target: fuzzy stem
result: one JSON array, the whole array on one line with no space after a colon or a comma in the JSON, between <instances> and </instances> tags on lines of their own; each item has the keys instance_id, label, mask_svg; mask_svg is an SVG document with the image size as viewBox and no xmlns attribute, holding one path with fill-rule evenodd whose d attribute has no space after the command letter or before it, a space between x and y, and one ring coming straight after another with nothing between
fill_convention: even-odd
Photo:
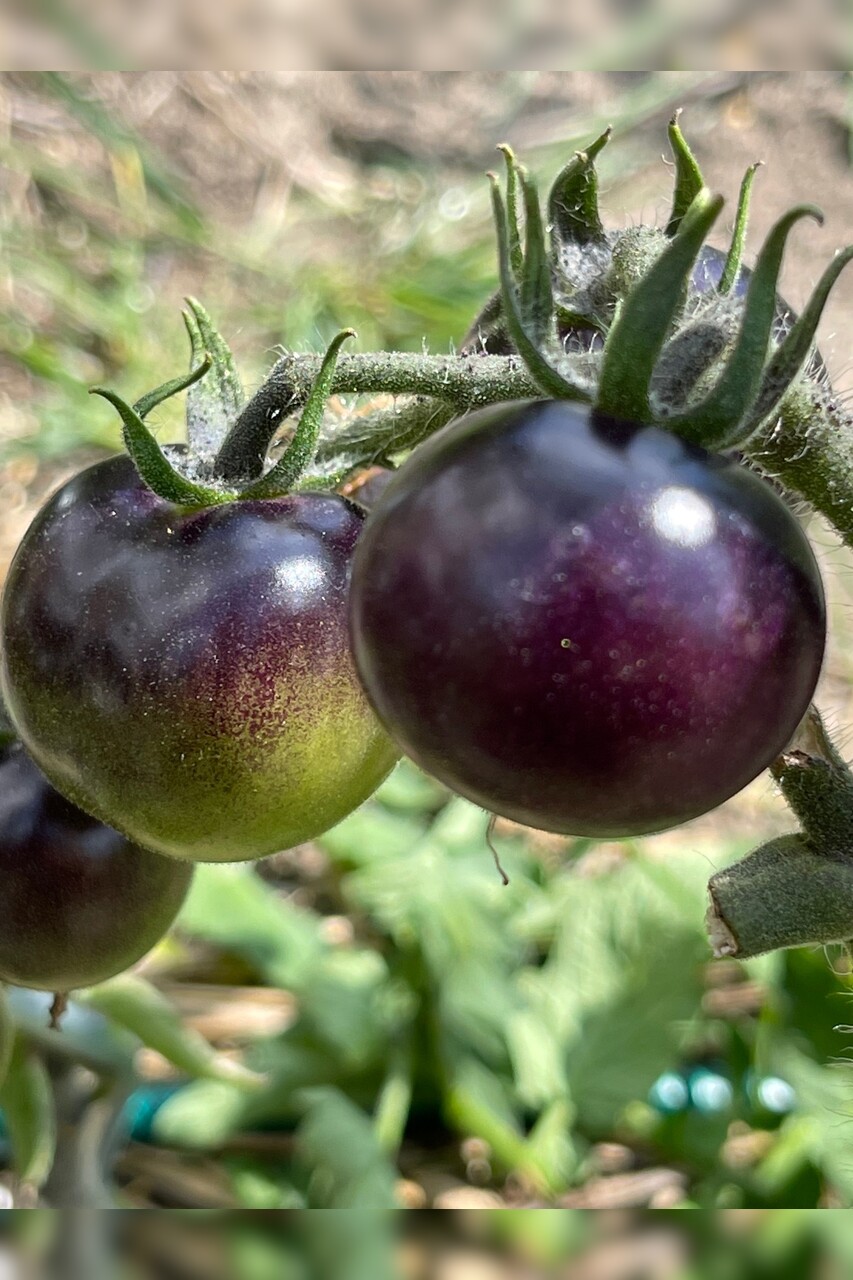
<instances>
[{"instance_id":1,"label":"fuzzy stem","mask_svg":"<svg viewBox=\"0 0 853 1280\"><path fill-rule=\"evenodd\" d=\"M332 436L326 431L317 459L324 464L341 452L360 454L350 464L370 463L395 448L411 447L444 423L454 413L504 401L542 396L518 356L425 356L406 353L366 353L339 357L331 393L386 393L397 396L427 397L350 421ZM743 448L746 453L824 515L848 545L853 546L853 416L823 388L805 382L784 399L770 426L759 431ZM320 355L289 353L282 357L238 419L243 440L253 439L260 471L268 445L284 415L303 405L323 361ZM227 471L228 457L219 459L224 475Z\"/></svg>"},{"instance_id":2,"label":"fuzzy stem","mask_svg":"<svg viewBox=\"0 0 853 1280\"><path fill-rule=\"evenodd\" d=\"M744 451L767 471L780 479L785 486L800 494L834 526L848 546L853 546L853 417L838 400L812 384L803 384L798 390L788 395L782 403L771 427L760 432L744 446Z\"/></svg>"},{"instance_id":3,"label":"fuzzy stem","mask_svg":"<svg viewBox=\"0 0 853 1280\"><path fill-rule=\"evenodd\" d=\"M711 905L707 923L716 954L744 958L777 948L845 941L853 936L853 776L829 738L817 710L811 707L791 743L770 769L802 827L802 834L780 837L752 852L740 862L712 876L709 886Z\"/></svg>"},{"instance_id":4,"label":"fuzzy stem","mask_svg":"<svg viewBox=\"0 0 853 1280\"><path fill-rule=\"evenodd\" d=\"M711 878L709 885L711 904L706 921L716 956L734 956L742 960L774 949L846 941L853 930L853 861L815 850L801 837L793 835L773 840Z\"/></svg>"},{"instance_id":5,"label":"fuzzy stem","mask_svg":"<svg viewBox=\"0 0 853 1280\"><path fill-rule=\"evenodd\" d=\"M832 743L816 708L811 707L790 744L774 763L771 770L787 802L799 820L804 834L814 847L850 861L853 869L853 775L838 751Z\"/></svg>"},{"instance_id":6,"label":"fuzzy stem","mask_svg":"<svg viewBox=\"0 0 853 1280\"><path fill-rule=\"evenodd\" d=\"M427 396L451 403L457 412L493 403L541 396L539 390L527 372L520 357L433 355L381 352L340 356L329 394L356 393ZM237 479L234 468L244 468L247 455L253 452L258 475L271 440L283 417L302 406L321 368L321 355L288 353L279 360L260 389L243 410L230 436L231 448L221 450L216 469L223 479Z\"/></svg>"},{"instance_id":7,"label":"fuzzy stem","mask_svg":"<svg viewBox=\"0 0 853 1280\"><path fill-rule=\"evenodd\" d=\"M359 467L385 463L395 454L414 447L431 435L460 412L456 405L430 398L416 397L394 402L393 406L377 409L353 418L341 429L327 430L319 445L316 458L316 470L322 474L353 470L353 463Z\"/></svg>"}]
</instances>

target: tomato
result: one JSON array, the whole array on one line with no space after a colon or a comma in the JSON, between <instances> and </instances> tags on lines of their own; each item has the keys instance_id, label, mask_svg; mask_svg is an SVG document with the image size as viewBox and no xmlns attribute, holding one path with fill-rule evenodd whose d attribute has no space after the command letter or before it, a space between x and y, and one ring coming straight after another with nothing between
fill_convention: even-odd
<instances>
[{"instance_id":1,"label":"tomato","mask_svg":"<svg viewBox=\"0 0 853 1280\"><path fill-rule=\"evenodd\" d=\"M2 607L3 683L11 717L26 746L52 783L77 805L146 847L179 858L213 861L255 859L312 838L338 821L370 794L391 768L398 755L369 708L352 665L347 636L347 603L351 557L366 515L340 495L303 493L274 499L234 501L192 510L164 501L142 483L129 457L117 457L91 467L68 482L43 508L26 534L11 567Z\"/></svg>"},{"instance_id":2,"label":"tomato","mask_svg":"<svg viewBox=\"0 0 853 1280\"><path fill-rule=\"evenodd\" d=\"M611 419L574 403L538 401L487 408L447 426L407 460L371 515L352 568L351 633L360 677L380 718L405 752L444 783L488 810L541 829L597 837L621 837L662 830L705 812L739 791L782 751L810 702L820 670L825 641L825 608L820 575L800 525L767 484L729 458L710 455L661 430Z\"/></svg>"},{"instance_id":3,"label":"tomato","mask_svg":"<svg viewBox=\"0 0 853 1280\"><path fill-rule=\"evenodd\" d=\"M54 790L18 744L0 749L0 979L19 985L58 992L96 984L135 964L171 926L192 879L193 867L135 846L117 832L86 815Z\"/></svg>"}]
</instances>

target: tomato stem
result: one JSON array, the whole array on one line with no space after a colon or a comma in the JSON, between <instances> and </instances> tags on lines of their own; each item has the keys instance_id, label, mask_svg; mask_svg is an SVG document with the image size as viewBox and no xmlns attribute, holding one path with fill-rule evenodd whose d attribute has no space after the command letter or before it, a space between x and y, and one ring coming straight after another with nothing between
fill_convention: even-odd
<instances>
[{"instance_id":1,"label":"tomato stem","mask_svg":"<svg viewBox=\"0 0 853 1280\"><path fill-rule=\"evenodd\" d=\"M749 854L746 858L712 877L709 886L711 901L709 928L718 953L745 958L774 948L847 941L853 933L853 775L829 737L818 711L811 707L791 744L770 768L787 802L801 823L802 833L779 837Z\"/></svg>"},{"instance_id":2,"label":"tomato stem","mask_svg":"<svg viewBox=\"0 0 853 1280\"><path fill-rule=\"evenodd\" d=\"M337 334L324 356L316 378L309 392L294 436L278 463L274 466L255 483L244 490L241 496L246 499L270 498L287 493L300 479L315 458L326 401L329 395L339 350L346 340L356 336L354 330L349 329Z\"/></svg>"},{"instance_id":3,"label":"tomato stem","mask_svg":"<svg viewBox=\"0 0 853 1280\"><path fill-rule=\"evenodd\" d=\"M424 355L396 352L375 352L339 357L331 383L329 395L347 393L400 396L430 397L430 403L418 402L399 411L395 406L371 419L371 431L365 431L357 417L339 434L322 430L317 460L326 461L347 448L350 429L356 444L351 456L352 468L383 455L399 436L412 442L397 447L409 447L430 433L408 430L415 423L434 428L443 424L435 401L446 403L456 413L498 402L531 398L542 395L518 357ZM287 353L276 363L265 382L243 410L218 457L216 470L224 481L260 474L269 443L285 418L303 405L320 370L323 358L314 354Z\"/></svg>"}]
</instances>

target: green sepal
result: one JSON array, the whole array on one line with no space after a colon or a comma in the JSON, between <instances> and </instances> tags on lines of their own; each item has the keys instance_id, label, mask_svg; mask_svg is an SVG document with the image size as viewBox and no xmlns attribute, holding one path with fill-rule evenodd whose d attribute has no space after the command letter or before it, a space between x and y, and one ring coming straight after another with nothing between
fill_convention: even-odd
<instances>
[{"instance_id":1,"label":"green sepal","mask_svg":"<svg viewBox=\"0 0 853 1280\"><path fill-rule=\"evenodd\" d=\"M206 352L202 352L202 362L186 374L170 380L149 392L134 403L133 410L143 421L148 414L162 402L196 383L210 370L212 362L210 357Z\"/></svg>"},{"instance_id":2,"label":"green sepal","mask_svg":"<svg viewBox=\"0 0 853 1280\"><path fill-rule=\"evenodd\" d=\"M798 206L782 217L770 231L760 253L750 282L736 344L714 388L702 402L666 420L666 428L708 449L724 449L742 441L743 423L759 394L777 308L777 285L786 240L795 223L806 217L812 217L819 223L823 221L821 212L812 206Z\"/></svg>"},{"instance_id":3,"label":"green sepal","mask_svg":"<svg viewBox=\"0 0 853 1280\"><path fill-rule=\"evenodd\" d=\"M507 197L507 223L510 263L516 279L520 282L523 268L523 256L520 225L519 192L519 167L514 153L509 144L503 143L496 148L503 154L506 168Z\"/></svg>"},{"instance_id":4,"label":"green sepal","mask_svg":"<svg viewBox=\"0 0 853 1280\"><path fill-rule=\"evenodd\" d=\"M510 336L533 379L545 394L554 398L578 400L589 402L591 397L578 387L569 382L552 367L526 332L520 307L509 255L509 245L505 209L496 176L490 173L493 208L498 244L498 259L505 319Z\"/></svg>"},{"instance_id":5,"label":"green sepal","mask_svg":"<svg viewBox=\"0 0 853 1280\"><path fill-rule=\"evenodd\" d=\"M723 205L722 196L713 196L703 187L682 219L678 233L642 279L622 301L605 341L598 392L597 408L615 417L641 422L650 422L649 386L656 362L675 317L682 305L685 283L700 249Z\"/></svg>"},{"instance_id":6,"label":"green sepal","mask_svg":"<svg viewBox=\"0 0 853 1280\"><path fill-rule=\"evenodd\" d=\"M733 286L740 270L746 233L753 180L761 162L756 162L747 169L741 184L733 234L718 287L718 292L722 295L727 295Z\"/></svg>"},{"instance_id":7,"label":"green sepal","mask_svg":"<svg viewBox=\"0 0 853 1280\"><path fill-rule=\"evenodd\" d=\"M823 273L804 310L769 361L764 371L761 387L755 403L746 421L743 439L747 438L776 407L808 358L822 313L829 295L840 273L853 258L853 245L839 252Z\"/></svg>"},{"instance_id":8,"label":"green sepal","mask_svg":"<svg viewBox=\"0 0 853 1280\"><path fill-rule=\"evenodd\" d=\"M346 329L336 335L325 354L321 367L305 403L294 435L279 461L259 480L242 491L241 497L245 499L267 499L281 496L291 491L315 459L326 402L331 392L339 350L345 341L356 336L354 329Z\"/></svg>"},{"instance_id":9,"label":"green sepal","mask_svg":"<svg viewBox=\"0 0 853 1280\"><path fill-rule=\"evenodd\" d=\"M185 507L201 507L232 501L237 495L193 483L177 471L166 457L158 443L137 412L114 392L104 388L92 388L90 394L99 395L111 403L122 419L125 446L143 481L152 491L165 500Z\"/></svg>"},{"instance_id":10,"label":"green sepal","mask_svg":"<svg viewBox=\"0 0 853 1280\"><path fill-rule=\"evenodd\" d=\"M547 250L537 187L526 169L519 167L519 175L523 190L525 213L525 251L522 271L520 295L521 311L523 323L533 342L539 347L551 333L553 316L553 301L550 265Z\"/></svg>"},{"instance_id":11,"label":"green sepal","mask_svg":"<svg viewBox=\"0 0 853 1280\"><path fill-rule=\"evenodd\" d=\"M694 201L705 186L704 180L696 160L689 148L680 129L678 122L681 110L675 112L668 126L668 134L671 148L675 162L675 185L672 209L665 231L668 236L674 236L680 228L681 224Z\"/></svg>"},{"instance_id":12,"label":"green sepal","mask_svg":"<svg viewBox=\"0 0 853 1280\"><path fill-rule=\"evenodd\" d=\"M182 313L191 343L191 366L198 360L203 352L209 353L212 363L212 376L193 390L187 398L187 434L190 450L197 456L212 457L220 447L231 425L243 407L245 396L230 349L216 328L204 307L192 296L186 299L189 311Z\"/></svg>"},{"instance_id":13,"label":"green sepal","mask_svg":"<svg viewBox=\"0 0 853 1280\"><path fill-rule=\"evenodd\" d=\"M548 218L552 231L552 247L556 252L560 243L571 242L581 244L603 240L605 235L600 215L598 197L598 181L594 160L610 140L613 129L609 126L587 149L577 153L558 175L551 187L547 202Z\"/></svg>"}]
</instances>

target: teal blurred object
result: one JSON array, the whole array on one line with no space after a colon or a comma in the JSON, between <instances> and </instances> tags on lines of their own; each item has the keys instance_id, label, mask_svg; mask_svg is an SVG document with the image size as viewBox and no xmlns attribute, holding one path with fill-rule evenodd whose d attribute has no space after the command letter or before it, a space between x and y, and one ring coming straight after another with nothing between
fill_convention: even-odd
<instances>
[{"instance_id":1,"label":"teal blurred object","mask_svg":"<svg viewBox=\"0 0 853 1280\"><path fill-rule=\"evenodd\" d=\"M723 1067L698 1065L677 1072L673 1071L661 1073L648 1092L648 1104L661 1115L677 1115L689 1110L708 1115L718 1115L745 1103L749 1110L768 1113L781 1117L794 1110L797 1100L794 1088L786 1081L776 1075L760 1076L751 1068L745 1073L741 1082L736 1087Z\"/></svg>"}]
</instances>

